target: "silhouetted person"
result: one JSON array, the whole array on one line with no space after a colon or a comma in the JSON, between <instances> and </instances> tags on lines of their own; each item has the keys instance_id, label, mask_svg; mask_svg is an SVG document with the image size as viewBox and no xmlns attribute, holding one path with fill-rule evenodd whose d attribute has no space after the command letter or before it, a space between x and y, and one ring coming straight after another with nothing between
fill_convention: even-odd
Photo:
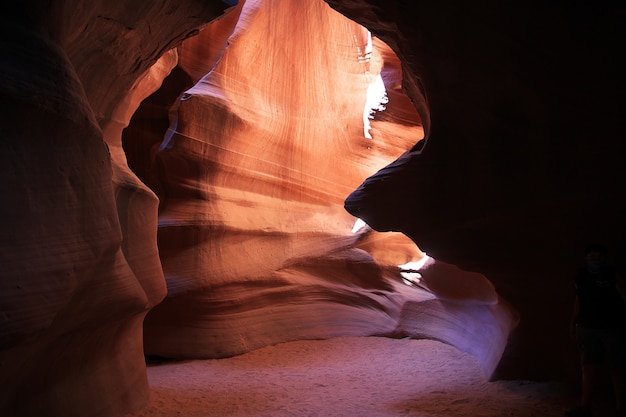
<instances>
[{"instance_id":1,"label":"silhouetted person","mask_svg":"<svg viewBox=\"0 0 626 417\"><path fill-rule=\"evenodd\" d=\"M626 360L626 288L622 276L606 262L607 248L599 244L592 244L585 249L586 266L580 268L575 279L576 295L570 329L571 334L575 339L580 353L582 370L582 387L580 407L565 413L568 417L589 417L593 415L591 410L593 393L598 382L598 371L601 366L606 365L611 377L616 403L616 416L626 417L624 382Z\"/></svg>"}]
</instances>

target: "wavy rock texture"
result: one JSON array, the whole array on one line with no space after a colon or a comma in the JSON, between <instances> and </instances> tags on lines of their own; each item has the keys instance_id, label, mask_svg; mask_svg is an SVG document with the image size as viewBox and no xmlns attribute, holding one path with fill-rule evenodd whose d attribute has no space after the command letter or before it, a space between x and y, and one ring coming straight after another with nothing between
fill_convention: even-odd
<instances>
[{"instance_id":1,"label":"wavy rock texture","mask_svg":"<svg viewBox=\"0 0 626 417\"><path fill-rule=\"evenodd\" d=\"M144 150L138 149L129 130L125 138L132 164L160 196L159 250L168 287L168 297L147 315L144 326L146 354L180 358L211 358L231 356L283 341L350 335L377 335L426 337L440 339L476 355L490 376L499 360L516 317L484 277L431 261L418 284L409 286L402 280L399 265L424 258L413 242L399 234L380 235L367 227L353 234L355 218L343 210L343 200L363 180L416 144L424 133L416 110L401 90L402 74L398 57L383 43L370 37L368 31L329 8L323 1L288 1L248 1L225 19L214 22L197 37L186 42L180 50L181 64L170 83L184 85L183 79L197 82L172 105L170 129L160 143L140 137ZM155 96L131 130L137 132L163 114L169 98ZM378 107L382 97L367 93L382 85L386 87L386 111L378 113L367 130L367 107ZM225 48L215 33L232 33ZM155 150L151 168L143 156L151 147Z\"/></svg>"},{"instance_id":2,"label":"wavy rock texture","mask_svg":"<svg viewBox=\"0 0 626 417\"><path fill-rule=\"evenodd\" d=\"M164 2L147 6L118 1L105 4L74 2L11 5L10 10L2 10L2 51L0 91L3 105L0 156L2 160L2 194L10 204L2 204L2 269L0 273L0 387L0 414L10 416L114 416L145 404L148 398L142 340L142 321L147 311L164 297L166 289L156 247L157 198L130 172L121 149L121 130L140 101L158 86L173 58L169 52L154 66L155 62L169 49L222 12L225 7L221 2L198 4L191 2Z\"/></svg>"},{"instance_id":3,"label":"wavy rock texture","mask_svg":"<svg viewBox=\"0 0 626 417\"><path fill-rule=\"evenodd\" d=\"M148 401L141 323L147 313L145 342L148 353L186 357L228 356L281 340L367 334L439 338L477 356L488 374L492 372L517 317L500 294L520 312L520 318L496 375L530 378L560 376L572 350L566 334L571 292L568 279L577 264L579 251L589 240L602 240L618 254L626 253L625 201L621 197L626 171L623 135L624 71L624 12L613 2L582 2L468 5L447 1L327 0L332 6L375 34L369 56L367 31L318 2L274 1L245 2L217 21L228 5L220 0L218 1L5 2L0 6L1 190L0 355L0 414L23 416L117 416ZM367 130L366 92L379 81L379 72L388 91L387 111L377 113ZM425 259L413 242L439 260L403 278L397 265ZM354 214L378 230L400 233L351 232ZM624 268L623 255L612 260Z\"/></svg>"}]
</instances>

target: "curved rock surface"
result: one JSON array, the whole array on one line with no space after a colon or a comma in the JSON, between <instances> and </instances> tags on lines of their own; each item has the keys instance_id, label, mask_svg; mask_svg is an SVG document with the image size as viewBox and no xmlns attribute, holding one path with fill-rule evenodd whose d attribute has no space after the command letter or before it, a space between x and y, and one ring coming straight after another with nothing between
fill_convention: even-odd
<instances>
[{"instance_id":1,"label":"curved rock surface","mask_svg":"<svg viewBox=\"0 0 626 417\"><path fill-rule=\"evenodd\" d=\"M497 377L549 378L566 373L577 379L575 349L566 332L573 298L572 275L582 260L582 249L590 242L603 242L611 248L612 262L622 269L626 268L626 221L623 215L626 203L622 196L626 175L624 136L625 62L620 52L625 43L624 11L614 2L545 4L527 3L512 6L503 2L485 7L454 2L418 2L409 6L376 0L328 0L329 4L365 26L394 49L403 63L405 90L415 103L427 102L428 114L419 109L426 126L426 139L409 152L366 180L346 200L346 209L378 230L402 231L433 257L487 275L502 296L519 309L522 321L511 339Z\"/></svg>"},{"instance_id":2,"label":"curved rock surface","mask_svg":"<svg viewBox=\"0 0 626 417\"><path fill-rule=\"evenodd\" d=\"M623 123L624 83L624 12L612 2L472 6L446 1L403 2L390 0L327 0L332 7L355 21L347 20L320 1L246 1L222 15L235 2L182 0L146 4L132 0L89 3L73 1L6 3L0 6L2 57L0 64L2 195L2 268L0 281L0 414L26 416L118 416L147 402L144 352L177 357L222 357L284 340L370 334L437 338L476 355L488 375L533 378L561 376L572 351L566 333L571 293L568 278L576 266L580 248L593 239L612 246L615 264L625 267L626 207L621 195L626 173ZM368 96L382 82L387 92L386 109L369 118L369 106L379 107L381 95ZM517 317L521 317L498 369L494 371ZM375 227L351 231L357 216ZM437 259L427 258L415 244Z\"/></svg>"},{"instance_id":3,"label":"curved rock surface","mask_svg":"<svg viewBox=\"0 0 626 417\"><path fill-rule=\"evenodd\" d=\"M1 168L3 181L0 189L6 201L0 210L2 221L2 266L0 282L0 414L8 416L115 416L142 405L148 400L141 325L146 312L164 298L166 290L156 244L158 199L128 168L121 147L121 130L143 98L160 85L150 76L163 77L164 68L172 64L171 53L163 54L225 10L222 2L162 2L139 7L135 2L88 3L74 1L59 3L33 2L1 5L2 33L0 95L2 102Z\"/></svg>"},{"instance_id":4,"label":"curved rock surface","mask_svg":"<svg viewBox=\"0 0 626 417\"><path fill-rule=\"evenodd\" d=\"M154 147L153 165L142 176L153 182L161 200L159 219L159 250L168 286L168 297L148 314L144 324L146 354L178 358L210 358L230 356L282 341L349 335L385 335L438 338L476 355L489 376L497 364L516 316L482 275L453 270L433 261L418 285L405 289L399 265L422 260L424 256L410 240L394 233L393 237L380 236L367 227L356 233L351 230L356 219L344 211L343 200L364 179L411 147L423 134L420 117L400 89L402 76L399 60L385 44L371 37L366 29L339 14L320 1L248 1L241 7L235 27L231 19L212 23L209 30L181 48L182 58L194 51L193 57L179 66L194 81L204 69L212 69L172 105L170 127L163 141ZM220 26L231 32L227 48L220 48L213 35ZM369 108L381 108L387 108L369 124ZM125 141L131 147L132 135L125 135ZM214 67L216 51L223 53Z\"/></svg>"}]
</instances>

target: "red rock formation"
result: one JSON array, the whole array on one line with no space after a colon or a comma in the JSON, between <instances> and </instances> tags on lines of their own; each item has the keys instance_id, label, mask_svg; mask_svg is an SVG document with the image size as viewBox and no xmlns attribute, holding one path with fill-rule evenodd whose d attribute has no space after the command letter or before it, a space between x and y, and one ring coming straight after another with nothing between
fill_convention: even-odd
<instances>
[{"instance_id":1,"label":"red rock formation","mask_svg":"<svg viewBox=\"0 0 626 417\"><path fill-rule=\"evenodd\" d=\"M118 1L106 3L2 4L2 51L0 91L2 99L2 194L7 199L1 210L3 240L0 303L0 414L15 416L114 416L144 404L149 394L143 357L142 322L145 313L165 296L165 288L156 245L157 198L128 170L121 147L121 130L138 104L161 81L148 80L171 56L170 52L154 67L155 62L167 51L223 11L222 3L166 2L139 7L135 3ZM145 83L137 92L137 83Z\"/></svg>"},{"instance_id":2,"label":"red rock formation","mask_svg":"<svg viewBox=\"0 0 626 417\"><path fill-rule=\"evenodd\" d=\"M225 3L187 0L145 4L119 0L105 3L37 2L3 4L0 73L2 190L2 268L0 280L0 414L26 416L115 416L146 403L148 394L143 357L142 324L145 314L147 352L186 357L226 356L283 340L349 334L436 337L475 354L489 375L499 359L515 316L497 294L502 294L522 315L499 374L537 378L562 373L567 354L568 281L579 250L589 240L602 240L622 255L626 250L625 204L620 194L625 178L623 134L623 13L610 3L546 5L463 5L456 2L398 2L391 0L327 0L334 7L375 34L371 59L366 59L367 31L317 2L248 2L207 27L200 36L175 48L224 12ZM347 195L346 209L380 231L401 231L439 261L420 270L421 278L403 282L398 265L423 258L420 250L401 233L350 232L354 218L341 207ZM380 72L388 90L387 112L377 113L366 139L363 124L365 93ZM163 142L164 115L175 101L172 129ZM131 118L156 121L148 128L135 122L121 135ZM152 167L147 149L162 143ZM423 127L427 139L385 167L418 141Z\"/></svg>"},{"instance_id":3,"label":"red rock formation","mask_svg":"<svg viewBox=\"0 0 626 417\"><path fill-rule=\"evenodd\" d=\"M377 39L373 45L366 30L335 12L321 1L247 1L221 58L213 68L216 51L222 51L213 35L223 26L230 34L233 20L217 22L181 50L181 56L194 55L193 64L180 66L194 80L203 72L212 69L173 106L170 131L156 149L153 170L142 175L153 180L161 198L159 248L168 286L168 298L147 315L144 327L146 353L175 358L211 358L229 356L283 341L344 335L377 335L434 337L476 354L489 375L499 360L514 318L484 277L433 264L418 287L404 289L398 265L418 261L423 256L412 241L397 235L380 237L366 228L357 234L351 231L355 219L343 210L343 200L360 181L411 147L423 135L418 115L400 88L402 76L398 59L392 51ZM377 83L389 86L387 110L364 132L364 106L376 107L380 100L367 103L368 93ZM132 135L125 135L125 142L132 146Z\"/></svg>"}]
</instances>

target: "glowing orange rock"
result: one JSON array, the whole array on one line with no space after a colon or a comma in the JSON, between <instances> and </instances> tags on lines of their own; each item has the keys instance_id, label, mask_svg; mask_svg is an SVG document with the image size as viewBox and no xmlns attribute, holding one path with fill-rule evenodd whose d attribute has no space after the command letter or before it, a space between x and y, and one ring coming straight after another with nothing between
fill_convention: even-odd
<instances>
[{"instance_id":1,"label":"glowing orange rock","mask_svg":"<svg viewBox=\"0 0 626 417\"><path fill-rule=\"evenodd\" d=\"M364 179L402 154L422 138L423 130L417 113L400 89L402 74L398 59L384 43L371 38L367 30L335 12L322 1L247 1L220 60L208 74L187 90L172 108L171 129L153 154L161 205L159 219L159 250L168 286L168 297L147 315L144 327L147 354L181 358L210 358L230 356L282 341L343 335L375 335L429 337L441 339L475 354L490 375L499 359L516 318L509 307L501 303L494 289L482 275L467 273L432 261L419 286L404 282L398 265L422 259L423 255L411 240L399 234L380 235L367 227L353 233L354 218L343 209L344 198ZM390 111L377 112L368 128L370 109L386 105ZM207 61L213 62L214 49L207 48ZM192 68L203 68L198 55ZM386 98L376 87L387 89ZM193 49L202 52L195 39ZM188 53L184 45L180 56Z\"/></svg>"}]
</instances>

